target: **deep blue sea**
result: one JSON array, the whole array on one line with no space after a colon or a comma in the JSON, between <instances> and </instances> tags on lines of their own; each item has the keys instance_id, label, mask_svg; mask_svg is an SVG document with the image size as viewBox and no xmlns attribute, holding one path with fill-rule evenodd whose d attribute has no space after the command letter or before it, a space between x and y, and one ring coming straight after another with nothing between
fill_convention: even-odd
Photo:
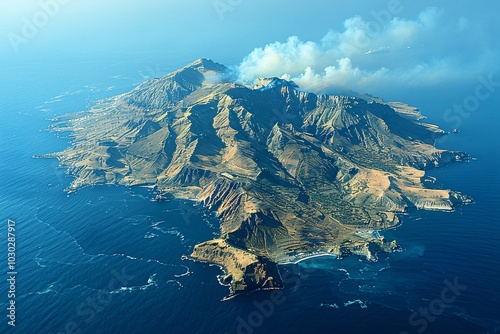
<instances>
[{"instance_id":1,"label":"deep blue sea","mask_svg":"<svg viewBox=\"0 0 500 334\"><path fill-rule=\"evenodd\" d=\"M68 196L64 191L70 181L55 160L32 158L37 155L63 150L71 140L46 131L52 117L85 109L99 99L127 91L157 69L140 59L129 63L33 63L6 69L0 104L0 269L2 280L0 295L0 333L330 333L500 333L500 202L499 151L500 91L481 103L481 107L462 122L459 133L450 137L439 146L465 150L478 160L430 171L429 175L437 177L437 186L461 191L473 197L474 204L463 206L451 213L415 211L404 217L402 227L381 233L388 239L395 238L405 248L404 252L380 256L379 262L372 263L353 257L340 261L326 257L280 267L288 283L282 294L265 291L222 301L229 291L216 280L222 272L218 267L181 260L182 255L190 253L193 246L218 234L218 224L214 217L192 203L181 201L163 203L151 202L148 189L105 186L86 188ZM463 100L465 92L448 91L413 93L405 100L421 108L433 123L448 127L441 115L445 108ZM15 220L17 241L16 328L7 325L7 219Z\"/></svg>"}]
</instances>

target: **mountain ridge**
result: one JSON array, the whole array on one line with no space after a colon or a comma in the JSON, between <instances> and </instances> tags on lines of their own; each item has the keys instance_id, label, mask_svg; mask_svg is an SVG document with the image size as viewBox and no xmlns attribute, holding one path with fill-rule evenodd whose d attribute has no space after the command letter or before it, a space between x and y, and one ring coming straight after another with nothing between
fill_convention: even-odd
<instances>
[{"instance_id":1,"label":"mountain ridge","mask_svg":"<svg viewBox=\"0 0 500 334\"><path fill-rule=\"evenodd\" d=\"M295 83L277 78L262 78L252 87L229 81L226 66L201 58L159 79L150 79L129 92L99 102L88 111L54 120L53 131L71 132L74 140L68 149L47 156L56 157L74 179L67 191L74 191L83 186L110 183L131 186L147 184L157 187L158 199L175 197L199 201L216 213L221 223L221 234L219 238L196 245L191 256L196 259L222 265L227 273L225 280L231 285L231 295L254 290L282 287L275 263L288 262L310 253L328 253L342 257L352 253L374 260L378 251L396 251L398 244L360 231L390 228L399 223L398 215L411 209L452 210L457 203L470 202L468 196L449 190L425 188L422 182L427 169L470 158L465 152L435 149L433 142L445 133L434 125L426 124L418 110L401 103L389 103L370 97L319 95L301 90Z\"/></svg>"}]
</instances>

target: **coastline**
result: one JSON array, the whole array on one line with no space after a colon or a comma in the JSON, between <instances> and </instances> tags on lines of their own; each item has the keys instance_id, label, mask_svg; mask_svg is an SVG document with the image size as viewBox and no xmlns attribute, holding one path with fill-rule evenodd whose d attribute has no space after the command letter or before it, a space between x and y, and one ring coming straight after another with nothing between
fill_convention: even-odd
<instances>
[{"instance_id":1,"label":"coastline","mask_svg":"<svg viewBox=\"0 0 500 334\"><path fill-rule=\"evenodd\" d=\"M303 254L301 254L306 256L298 259L286 262L277 262L277 265L294 265L299 264L299 263L313 258L324 257L332 257L336 259L338 259L338 255L326 252L322 252L324 253L314 253L309 255Z\"/></svg>"}]
</instances>

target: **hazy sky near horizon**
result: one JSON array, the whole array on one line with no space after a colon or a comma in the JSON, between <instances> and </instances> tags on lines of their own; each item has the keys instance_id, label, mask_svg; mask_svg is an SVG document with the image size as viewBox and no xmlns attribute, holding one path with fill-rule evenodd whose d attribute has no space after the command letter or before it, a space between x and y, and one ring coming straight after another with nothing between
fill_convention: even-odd
<instances>
[{"instance_id":1,"label":"hazy sky near horizon","mask_svg":"<svg viewBox=\"0 0 500 334\"><path fill-rule=\"evenodd\" d=\"M174 69L200 57L210 58L229 66L239 75L239 80L249 82L260 76L281 76L294 80L306 89L322 92L337 87L370 92L381 86L410 87L476 80L478 74L486 75L497 71L500 52L500 42L496 35L500 28L500 2L493 0L475 2L465 1L397 0L349 1L315 0L304 1L268 0L191 0L187 1L151 0L138 1L132 0L1 0L0 5L0 61L6 66L28 62L69 62L106 60L120 62L147 55L149 63L168 63L170 68Z\"/></svg>"}]
</instances>

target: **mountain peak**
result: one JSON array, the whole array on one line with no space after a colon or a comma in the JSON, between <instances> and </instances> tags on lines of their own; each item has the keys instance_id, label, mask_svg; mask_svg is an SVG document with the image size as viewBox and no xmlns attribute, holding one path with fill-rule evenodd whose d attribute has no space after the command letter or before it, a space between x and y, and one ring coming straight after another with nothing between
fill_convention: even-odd
<instances>
[{"instance_id":1,"label":"mountain peak","mask_svg":"<svg viewBox=\"0 0 500 334\"><path fill-rule=\"evenodd\" d=\"M206 58L200 58L181 68L158 79L147 81L137 87L129 93L125 94L127 102L134 105L152 108L156 109L169 108L173 106L201 87L204 82L215 82L220 80L227 72L227 68L223 65Z\"/></svg>"},{"instance_id":2,"label":"mountain peak","mask_svg":"<svg viewBox=\"0 0 500 334\"><path fill-rule=\"evenodd\" d=\"M185 66L184 68L190 68L203 71L227 72L227 67L219 63L215 62L210 59L204 58L200 58Z\"/></svg>"},{"instance_id":3,"label":"mountain peak","mask_svg":"<svg viewBox=\"0 0 500 334\"><path fill-rule=\"evenodd\" d=\"M287 80L275 77L272 77L268 78L257 78L254 84L253 89L258 90L266 90L271 89L277 87L286 86L294 88L300 88L292 81L287 81Z\"/></svg>"}]
</instances>

